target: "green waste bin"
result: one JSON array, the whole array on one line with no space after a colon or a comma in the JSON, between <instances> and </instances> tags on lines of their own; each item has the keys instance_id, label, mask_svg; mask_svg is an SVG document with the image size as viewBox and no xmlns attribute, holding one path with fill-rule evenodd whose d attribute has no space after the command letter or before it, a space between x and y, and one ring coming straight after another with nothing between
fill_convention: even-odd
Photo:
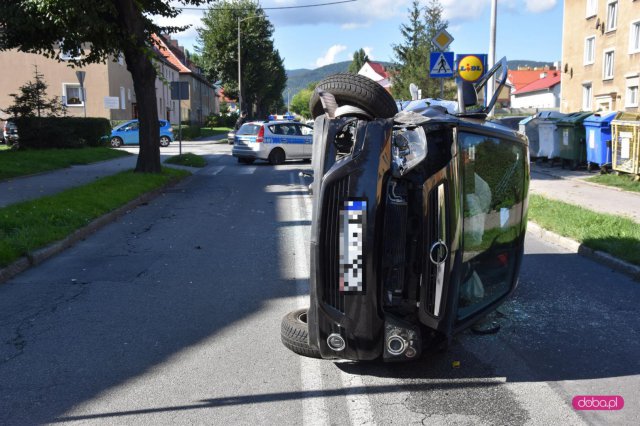
<instances>
[{"instance_id":1,"label":"green waste bin","mask_svg":"<svg viewBox=\"0 0 640 426\"><path fill-rule=\"evenodd\" d=\"M612 133L612 154L613 164L612 169L616 171L638 175L640 175L640 114L632 113L620 112L611 123Z\"/></svg>"},{"instance_id":2,"label":"green waste bin","mask_svg":"<svg viewBox=\"0 0 640 426\"><path fill-rule=\"evenodd\" d=\"M562 166L568 165L574 170L580 165L586 162L586 136L585 129L583 125L584 120L593 114L592 112L578 112L569 114L565 117L557 121L557 130L559 134L559 157L562 161Z\"/></svg>"}]
</instances>

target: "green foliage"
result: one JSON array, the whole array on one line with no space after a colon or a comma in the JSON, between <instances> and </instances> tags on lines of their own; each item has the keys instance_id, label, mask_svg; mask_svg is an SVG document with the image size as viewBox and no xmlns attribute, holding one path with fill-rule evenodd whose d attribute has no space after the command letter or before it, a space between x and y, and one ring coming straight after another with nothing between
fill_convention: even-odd
<instances>
[{"instance_id":1,"label":"green foliage","mask_svg":"<svg viewBox=\"0 0 640 426\"><path fill-rule=\"evenodd\" d=\"M206 123L206 127L229 127L233 128L238 118L238 114L234 112L230 114L210 115L207 119Z\"/></svg>"},{"instance_id":2,"label":"green foliage","mask_svg":"<svg viewBox=\"0 0 640 426\"><path fill-rule=\"evenodd\" d=\"M59 114L66 115L66 107L57 96L47 99L47 85L42 74L38 72L37 65L34 68L34 81L30 81L19 88L21 94L9 94L14 100L13 105L2 111L14 117L55 116Z\"/></svg>"},{"instance_id":3,"label":"green foliage","mask_svg":"<svg viewBox=\"0 0 640 426\"><path fill-rule=\"evenodd\" d=\"M19 137L19 144L21 149L76 148L105 145L107 141L101 137L111 133L111 125L109 120L104 118L49 117L22 117L16 119Z\"/></svg>"},{"instance_id":4,"label":"green foliage","mask_svg":"<svg viewBox=\"0 0 640 426\"><path fill-rule=\"evenodd\" d=\"M4 267L19 258L56 241L64 239L76 230L85 226L93 220L121 206L145 193L163 186L172 181L181 179L188 175L186 171L171 169L163 169L161 174L142 174L129 171L99 179L90 184L67 190L55 195L13 205L0 209L0 267Z\"/></svg>"},{"instance_id":5,"label":"green foliage","mask_svg":"<svg viewBox=\"0 0 640 426\"><path fill-rule=\"evenodd\" d=\"M205 159L202 156L191 153L187 153L185 154L179 155L171 157L164 162L166 163L199 168L204 167L207 163Z\"/></svg>"},{"instance_id":6,"label":"green foliage","mask_svg":"<svg viewBox=\"0 0 640 426\"><path fill-rule=\"evenodd\" d=\"M310 99L313 93L313 89L306 88L300 91L291 99L290 106L291 111L302 116L306 118L310 118L311 114L309 106ZM311 83L310 86L312 85L315 87L316 83Z\"/></svg>"},{"instance_id":7,"label":"green foliage","mask_svg":"<svg viewBox=\"0 0 640 426\"><path fill-rule=\"evenodd\" d=\"M217 2L215 7L206 12L202 20L202 27L198 31L200 65L210 79L221 81L227 97L238 98L238 23L240 18L241 42L240 40L243 109L248 106L249 116L264 116L281 98L286 82L286 76L282 59L273 44L273 28L260 5L253 0L225 1Z\"/></svg>"},{"instance_id":8,"label":"green foliage","mask_svg":"<svg viewBox=\"0 0 640 426\"><path fill-rule=\"evenodd\" d=\"M606 174L602 174L591 177L586 180L604 185L615 187L628 191L636 192L640 192L640 181L634 179L633 175L624 175Z\"/></svg>"},{"instance_id":9,"label":"green foliage","mask_svg":"<svg viewBox=\"0 0 640 426\"><path fill-rule=\"evenodd\" d=\"M348 71L352 73L357 74L364 64L369 61L368 56L364 50L364 49L360 48L360 49L354 52L352 61L349 66Z\"/></svg>"},{"instance_id":10,"label":"green foliage","mask_svg":"<svg viewBox=\"0 0 640 426\"><path fill-rule=\"evenodd\" d=\"M201 127L196 125L183 125L179 126L173 126L173 133L175 140L178 140L180 133L179 134L180 128L182 131L181 136L183 140L192 140L197 138L201 136Z\"/></svg>"},{"instance_id":11,"label":"green foliage","mask_svg":"<svg viewBox=\"0 0 640 426\"><path fill-rule=\"evenodd\" d=\"M87 164L132 155L125 151L113 149L105 147L90 147L92 148L68 149L19 150L11 150L0 153L0 180L60 169L76 165Z\"/></svg>"}]
</instances>

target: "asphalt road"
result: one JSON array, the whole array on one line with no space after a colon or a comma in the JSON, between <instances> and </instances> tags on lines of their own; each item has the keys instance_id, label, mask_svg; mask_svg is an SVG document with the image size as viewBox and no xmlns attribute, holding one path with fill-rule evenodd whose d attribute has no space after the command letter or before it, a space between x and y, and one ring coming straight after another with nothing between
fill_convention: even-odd
<instances>
[{"instance_id":1,"label":"asphalt road","mask_svg":"<svg viewBox=\"0 0 640 426\"><path fill-rule=\"evenodd\" d=\"M209 166L153 201L133 211L62 254L0 286L0 425L56 423L75 424L404 424L638 424L640 388L640 284L590 261L529 237L519 288L495 318L501 325L500 333L486 336L465 332L456 338L449 350L406 364L331 362L298 357L280 344L280 319L287 311L306 305L309 270L307 248L311 202L296 172L311 167L306 163L240 166L228 154L231 147L221 144L208 147ZM626 407L617 412L577 412L570 406L573 395L623 395Z\"/></svg>"}]
</instances>

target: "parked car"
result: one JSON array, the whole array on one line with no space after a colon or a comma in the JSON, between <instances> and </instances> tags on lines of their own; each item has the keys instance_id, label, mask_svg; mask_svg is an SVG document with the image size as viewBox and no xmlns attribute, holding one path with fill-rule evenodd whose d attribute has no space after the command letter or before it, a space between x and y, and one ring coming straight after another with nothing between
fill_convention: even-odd
<instances>
[{"instance_id":1,"label":"parked car","mask_svg":"<svg viewBox=\"0 0 640 426\"><path fill-rule=\"evenodd\" d=\"M234 144L235 135L235 131L233 130L227 134L227 140L228 144Z\"/></svg>"},{"instance_id":2,"label":"parked car","mask_svg":"<svg viewBox=\"0 0 640 426\"><path fill-rule=\"evenodd\" d=\"M329 359L406 361L419 358L423 351L448 343L453 335L467 328L497 308L517 286L519 269L522 262L527 219L529 172L527 137L486 119L506 81L507 67L504 57L478 84L461 83L455 114L442 105L398 112L394 99L378 84L360 75L339 74L326 78L318 86L310 101L316 120L313 149L313 194L310 245L310 308L287 313L280 326L283 345L301 355ZM478 95L500 70L499 86L486 108L478 102Z\"/></svg>"},{"instance_id":3,"label":"parked car","mask_svg":"<svg viewBox=\"0 0 640 426\"><path fill-rule=\"evenodd\" d=\"M232 154L241 164L251 164L257 159L267 160L274 165L281 164L290 159L308 159L312 158L313 127L293 121L269 121L265 122L255 121L243 124L235 134L234 143Z\"/></svg>"},{"instance_id":4,"label":"parked car","mask_svg":"<svg viewBox=\"0 0 640 426\"><path fill-rule=\"evenodd\" d=\"M13 145L17 143L19 139L17 127L14 121L9 119L4 122L2 129L2 142L8 145Z\"/></svg>"},{"instance_id":5,"label":"parked car","mask_svg":"<svg viewBox=\"0 0 640 426\"><path fill-rule=\"evenodd\" d=\"M113 147L119 147L123 145L135 145L139 144L139 122L137 119L128 121L118 126L112 130L110 137L110 145ZM159 120L160 130L160 147L167 147L174 139L172 126L167 120Z\"/></svg>"}]
</instances>

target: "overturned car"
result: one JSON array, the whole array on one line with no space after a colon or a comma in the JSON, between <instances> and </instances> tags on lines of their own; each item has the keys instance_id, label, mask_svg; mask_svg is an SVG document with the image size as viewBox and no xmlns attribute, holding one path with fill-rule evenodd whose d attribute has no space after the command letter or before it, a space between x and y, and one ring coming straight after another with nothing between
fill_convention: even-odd
<instances>
[{"instance_id":1,"label":"overturned car","mask_svg":"<svg viewBox=\"0 0 640 426\"><path fill-rule=\"evenodd\" d=\"M459 84L457 103L423 102L398 113L394 100L381 86L365 77L340 73L321 81L310 102L315 119L313 162L310 299L310 309L291 312L282 321L282 343L298 354L329 359L405 361L419 358L423 351L445 341L496 309L515 288L523 255L527 216L527 197L529 182L528 147L526 136L486 119L506 79L506 60L502 60L477 84ZM484 105L478 100L488 79L498 80L496 95Z\"/></svg>"}]
</instances>

